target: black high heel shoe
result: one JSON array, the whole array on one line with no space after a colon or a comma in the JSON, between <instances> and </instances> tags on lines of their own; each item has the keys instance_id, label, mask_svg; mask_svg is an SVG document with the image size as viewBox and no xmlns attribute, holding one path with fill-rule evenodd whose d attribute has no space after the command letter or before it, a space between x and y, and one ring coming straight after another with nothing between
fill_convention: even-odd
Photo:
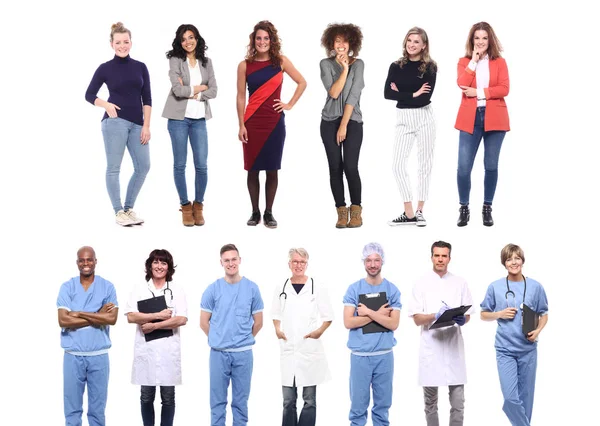
<instances>
[{"instance_id":1,"label":"black high heel shoe","mask_svg":"<svg viewBox=\"0 0 600 426\"><path fill-rule=\"evenodd\" d=\"M253 211L250 218L247 222L247 225L250 226L255 226L260 223L261 219L261 215L259 210L254 210L256 211Z\"/></svg>"}]
</instances>

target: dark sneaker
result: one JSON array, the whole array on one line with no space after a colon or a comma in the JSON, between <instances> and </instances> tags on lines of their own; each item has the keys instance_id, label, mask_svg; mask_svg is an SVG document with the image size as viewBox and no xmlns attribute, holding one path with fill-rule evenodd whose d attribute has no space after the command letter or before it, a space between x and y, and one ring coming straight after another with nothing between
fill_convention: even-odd
<instances>
[{"instance_id":1,"label":"dark sneaker","mask_svg":"<svg viewBox=\"0 0 600 426\"><path fill-rule=\"evenodd\" d=\"M256 211L253 211L250 218L247 222L247 225L250 226L255 226L260 223L261 219L261 215L259 210L254 210Z\"/></svg>"},{"instance_id":2,"label":"dark sneaker","mask_svg":"<svg viewBox=\"0 0 600 426\"><path fill-rule=\"evenodd\" d=\"M388 221L388 225L392 226L407 225L413 225L417 224L417 218L416 216L412 218L408 218L405 213L401 213L403 214L391 221Z\"/></svg>"},{"instance_id":3,"label":"dark sneaker","mask_svg":"<svg viewBox=\"0 0 600 426\"><path fill-rule=\"evenodd\" d=\"M459 218L457 222L457 226L459 227L463 227L467 225L470 218L470 211L468 205L461 205L459 209Z\"/></svg>"},{"instance_id":4,"label":"dark sneaker","mask_svg":"<svg viewBox=\"0 0 600 426\"><path fill-rule=\"evenodd\" d=\"M494 225L494 223L491 212L492 212L492 207L489 205L485 205L484 203L482 211L483 225L488 227Z\"/></svg>"},{"instance_id":5,"label":"dark sneaker","mask_svg":"<svg viewBox=\"0 0 600 426\"><path fill-rule=\"evenodd\" d=\"M416 226L421 227L423 227L427 225L426 219L425 219L421 210L417 210L415 216L417 221L416 222Z\"/></svg>"},{"instance_id":6,"label":"dark sneaker","mask_svg":"<svg viewBox=\"0 0 600 426\"><path fill-rule=\"evenodd\" d=\"M272 229L277 228L277 222L274 217L271 211L267 210L266 209L263 218L264 224L267 228L271 228Z\"/></svg>"}]
</instances>

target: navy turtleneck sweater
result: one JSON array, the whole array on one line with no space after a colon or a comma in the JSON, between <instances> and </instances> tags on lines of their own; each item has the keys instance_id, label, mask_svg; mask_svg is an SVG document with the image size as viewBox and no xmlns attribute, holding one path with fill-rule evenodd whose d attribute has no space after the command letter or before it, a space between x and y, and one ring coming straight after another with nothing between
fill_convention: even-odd
<instances>
[{"instance_id":1,"label":"navy turtleneck sweater","mask_svg":"<svg viewBox=\"0 0 600 426\"><path fill-rule=\"evenodd\" d=\"M118 117L139 125L143 125L143 106L152 106L150 83L148 70L145 64L129 57L122 58L115 55L113 59L100 65L96 71L87 89L85 96L86 100L93 104L97 98L97 94L104 83L108 87L109 93L108 102L115 104L121 109L117 111ZM101 120L108 118L107 112Z\"/></svg>"}]
</instances>

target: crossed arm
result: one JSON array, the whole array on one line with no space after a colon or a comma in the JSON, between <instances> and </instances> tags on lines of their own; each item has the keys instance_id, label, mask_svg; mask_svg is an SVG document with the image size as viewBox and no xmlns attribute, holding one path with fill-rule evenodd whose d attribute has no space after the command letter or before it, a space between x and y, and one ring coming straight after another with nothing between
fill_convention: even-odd
<instances>
[{"instance_id":1,"label":"crossed arm","mask_svg":"<svg viewBox=\"0 0 600 426\"><path fill-rule=\"evenodd\" d=\"M171 316L172 312L170 309L165 309L156 313L149 313L131 312L127 314L128 323L134 323L140 325L142 330L146 334L158 329L175 329L186 324L187 322L187 317L183 316ZM152 322L156 320L160 322Z\"/></svg>"},{"instance_id":2,"label":"crossed arm","mask_svg":"<svg viewBox=\"0 0 600 426\"><path fill-rule=\"evenodd\" d=\"M390 308L388 304L384 305L376 311L370 309L360 303L357 308L350 306L344 306L344 326L349 329L359 328L373 321L392 331L396 330L399 324L400 315L400 311L396 309ZM358 315L354 316L355 311L357 311Z\"/></svg>"},{"instance_id":3,"label":"crossed arm","mask_svg":"<svg viewBox=\"0 0 600 426\"><path fill-rule=\"evenodd\" d=\"M63 308L58 309L58 320L60 328L73 329L77 329L88 326L94 326L115 325L117 320L118 312L118 308L114 304L109 302L102 306L102 307L97 313L77 311L69 311Z\"/></svg>"}]
</instances>

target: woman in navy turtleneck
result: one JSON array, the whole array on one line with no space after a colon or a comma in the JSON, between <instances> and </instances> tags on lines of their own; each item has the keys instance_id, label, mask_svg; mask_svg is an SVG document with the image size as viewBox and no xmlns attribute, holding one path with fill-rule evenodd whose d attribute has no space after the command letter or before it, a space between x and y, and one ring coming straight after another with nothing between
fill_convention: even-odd
<instances>
[{"instance_id":1,"label":"woman in navy turtleneck","mask_svg":"<svg viewBox=\"0 0 600 426\"><path fill-rule=\"evenodd\" d=\"M106 184L108 192L116 217L117 224L124 226L140 224L144 222L132 209L150 167L149 147L150 133L149 129L152 103L148 69L143 63L130 58L129 53L131 46L131 32L119 22L111 26L111 47L116 51L113 59L100 65L96 71L86 91L86 100L94 105L104 108L105 112L101 124L107 159ZM121 201L119 177L120 168L126 147L129 152L134 166L134 172L129 182L124 206ZM97 94L104 83L109 91L109 97L107 101L98 98Z\"/></svg>"}]
</instances>

